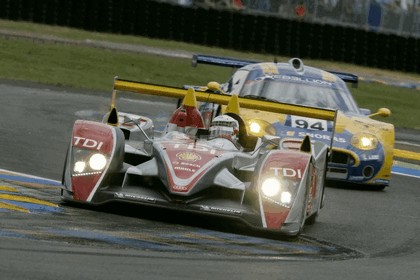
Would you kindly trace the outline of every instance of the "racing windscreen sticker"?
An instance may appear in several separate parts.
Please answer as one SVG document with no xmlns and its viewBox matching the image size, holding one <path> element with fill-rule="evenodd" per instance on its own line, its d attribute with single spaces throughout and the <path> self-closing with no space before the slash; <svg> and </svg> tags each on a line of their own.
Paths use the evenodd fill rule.
<svg viewBox="0 0 420 280">
<path fill-rule="evenodd" d="M 316 119 L 303 117 L 299 116 L 292 116 L 294 115 L 290 116 L 290 126 L 296 128 L 313 130 L 324 131 L 331 131 L 331 129 L 328 125 L 328 122 L 325 120 Z"/>
</svg>

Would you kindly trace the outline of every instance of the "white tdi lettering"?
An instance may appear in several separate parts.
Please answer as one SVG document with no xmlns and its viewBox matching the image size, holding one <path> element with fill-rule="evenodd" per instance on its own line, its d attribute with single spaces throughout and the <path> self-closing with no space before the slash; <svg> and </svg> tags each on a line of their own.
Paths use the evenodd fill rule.
<svg viewBox="0 0 420 280">
<path fill-rule="evenodd" d="M 280 176 L 280 175 L 284 177 L 293 177 L 302 178 L 302 174 L 301 169 L 286 168 L 282 168 L 272 167 L 270 169 L 274 170 L 275 177 L 276 176 Z"/>
<path fill-rule="evenodd" d="M 74 135 L 75 142 L 74 140 L 74 145 L 76 146 L 81 145 L 82 147 L 91 148 L 95 148 L 98 150 L 100 150 L 103 145 L 103 142 L 99 142 L 95 140 L 81 137 L 75 136 Z"/>
</svg>

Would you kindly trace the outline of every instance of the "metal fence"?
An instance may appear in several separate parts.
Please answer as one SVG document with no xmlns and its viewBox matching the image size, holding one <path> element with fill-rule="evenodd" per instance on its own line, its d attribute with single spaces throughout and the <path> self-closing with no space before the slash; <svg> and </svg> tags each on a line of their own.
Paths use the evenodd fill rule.
<svg viewBox="0 0 420 280">
<path fill-rule="evenodd" d="M 420 0 L 310 0 L 157 0 L 155 1 L 169 2 L 185 6 L 195 6 L 219 9 L 232 9 L 247 13 L 262 13 L 287 19 L 292 19 L 312 23 L 318 23 L 352 27 L 370 31 L 412 37 L 420 38 Z"/>
</svg>

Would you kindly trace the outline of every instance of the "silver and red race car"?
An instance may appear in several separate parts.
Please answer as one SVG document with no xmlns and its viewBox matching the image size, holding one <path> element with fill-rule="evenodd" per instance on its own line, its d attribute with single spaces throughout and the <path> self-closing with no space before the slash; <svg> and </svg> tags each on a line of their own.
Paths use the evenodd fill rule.
<svg viewBox="0 0 420 280">
<path fill-rule="evenodd" d="M 332 110 L 240 98 L 235 95 L 230 96 L 187 89 L 154 85 L 115 79 L 111 108 L 102 121 L 78 120 L 74 124 L 72 138 L 67 154 L 63 173 L 61 199 L 65 201 L 98 205 L 114 201 L 120 201 L 184 211 L 227 217 L 239 220 L 254 228 L 276 232 L 290 236 L 300 235 L 303 225 L 313 223 L 323 205 L 325 173 L 330 147 L 322 142 L 312 141 L 308 135 L 303 140 L 290 137 L 265 136 L 257 137 L 248 133 L 247 128 L 240 115 L 241 108 L 256 108 L 276 113 L 285 113 L 335 121 L 336 112 Z M 116 95 L 123 91 L 170 97 L 183 100 L 181 105 L 173 112 L 162 132 L 156 132 L 152 118 L 127 112 L 118 112 L 116 108 Z M 199 102 L 211 102 L 227 106 L 224 114 L 215 118 L 209 126 L 205 125 L 201 114 L 197 108 Z"/>
</svg>

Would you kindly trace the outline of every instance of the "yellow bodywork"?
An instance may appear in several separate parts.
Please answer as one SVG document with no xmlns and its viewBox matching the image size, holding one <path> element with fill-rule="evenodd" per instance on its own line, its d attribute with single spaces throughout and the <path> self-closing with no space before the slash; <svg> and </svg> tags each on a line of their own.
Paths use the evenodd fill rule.
<svg viewBox="0 0 420 280">
<path fill-rule="evenodd" d="M 353 135 L 362 132 L 368 132 L 371 134 L 375 135 L 383 146 L 385 157 L 382 167 L 374 177 L 368 181 L 368 183 L 378 179 L 384 179 L 389 180 L 391 175 L 391 170 L 393 162 L 394 150 L 394 141 L 395 136 L 394 131 L 394 127 L 392 124 L 381 122 L 365 117 L 349 117 L 338 111 L 335 127 L 335 135 L 339 134 L 345 131 Z M 241 115 L 245 121 L 258 119 L 266 121 L 269 125 L 278 122 L 284 124 L 286 120 L 286 114 L 278 114 L 250 109 L 241 109 Z M 333 150 L 345 152 L 352 155 L 355 160 L 354 166 L 358 166 L 360 163 L 360 157 L 354 152 L 349 150 L 336 147 L 333 147 Z"/>
<path fill-rule="evenodd" d="M 393 125 L 389 123 L 382 122 L 371 119 L 367 117 L 349 117 L 339 112 L 337 117 L 336 132 L 339 133 L 345 129 L 353 135 L 360 132 L 367 132 L 372 134 L 376 136 L 379 140 L 383 147 L 385 156 L 384 161 L 382 167 L 374 178 L 373 177 L 370 181 L 380 178 L 389 180 L 391 176 L 391 170 L 393 162 L 394 153 L 395 135 L 395 130 Z"/>
<path fill-rule="evenodd" d="M 288 114 L 334 121 L 336 116 L 336 110 L 308 107 L 299 105 L 275 103 L 267 101 L 257 100 L 253 100 L 237 97 L 241 108 L 245 108 L 258 110 L 275 113 Z M 143 94 L 171 97 L 181 99 L 185 97 L 188 91 L 187 89 L 148 84 L 133 81 L 121 80 L 117 78 L 114 81 L 114 90 L 127 91 Z M 198 91 L 194 93 L 197 101 L 215 103 L 222 105 L 227 105 L 231 99 L 231 95 L 216 94 L 208 92 L 202 92 Z"/>
</svg>

